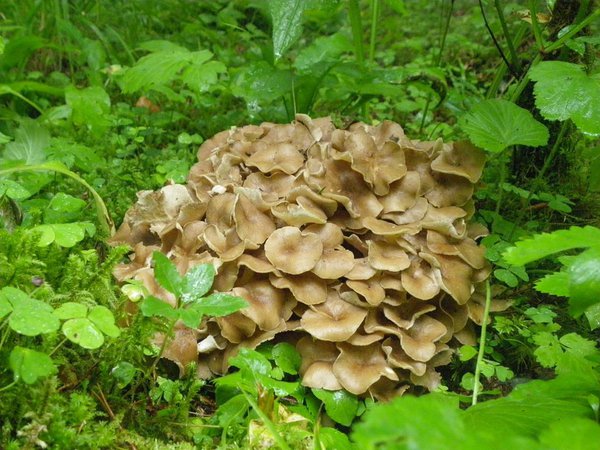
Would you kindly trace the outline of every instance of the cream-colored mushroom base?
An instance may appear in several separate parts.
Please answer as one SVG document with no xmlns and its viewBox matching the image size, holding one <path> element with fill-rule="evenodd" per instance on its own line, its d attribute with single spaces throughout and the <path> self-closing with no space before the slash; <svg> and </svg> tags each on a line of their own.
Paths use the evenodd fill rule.
<svg viewBox="0 0 600 450">
<path fill-rule="evenodd" d="M 485 233 L 484 227 L 466 224 L 473 213 L 472 193 L 484 167 L 484 153 L 467 143 L 420 142 L 408 140 L 399 124 L 387 121 L 375 127 L 356 122 L 346 130 L 336 129 L 328 117 L 314 120 L 299 114 L 294 123 L 239 127 L 218 134 L 202 144 L 186 185 L 173 184 L 156 191 L 141 191 L 112 242 L 128 242 L 135 250 L 131 262 L 115 269 L 118 280 L 140 279 L 150 292 L 171 303 L 174 299 L 156 284 L 151 266 L 151 252 L 158 249 L 170 256 L 182 274 L 195 264 L 212 263 L 218 269 L 214 289 L 244 297 L 251 306 L 230 316 L 205 319 L 197 331 L 180 326 L 165 355 L 181 367 L 197 359 L 199 375 L 206 378 L 227 371 L 227 360 L 243 346 L 253 348 L 268 340 L 284 340 L 295 344 L 302 356 L 301 376 L 305 386 L 387 398 L 417 384 L 432 389 L 441 381 L 435 368 L 448 363 L 456 346 L 474 343 L 473 322 L 481 323 L 483 298 L 482 283 L 489 273 L 482 248 L 473 240 Z"/>
</svg>

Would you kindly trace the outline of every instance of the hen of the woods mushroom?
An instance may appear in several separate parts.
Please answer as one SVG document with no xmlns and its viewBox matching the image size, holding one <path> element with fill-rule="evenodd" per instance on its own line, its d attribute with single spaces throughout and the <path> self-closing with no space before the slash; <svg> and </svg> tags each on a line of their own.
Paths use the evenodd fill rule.
<svg viewBox="0 0 600 450">
<path fill-rule="evenodd" d="M 138 201 L 128 212 L 113 242 L 126 242 L 135 249 L 131 263 L 116 267 L 118 280 L 139 279 L 152 294 L 172 303 L 173 299 L 155 281 L 151 264 L 152 251 L 159 250 L 168 255 L 182 274 L 197 264 L 212 263 L 217 271 L 214 289 L 245 298 L 250 306 L 230 316 L 204 319 L 198 330 L 177 326 L 174 339 L 164 355 L 182 367 L 195 360 L 201 378 L 224 373 L 228 368 L 227 360 L 243 346 L 253 348 L 269 340 L 291 342 L 302 355 L 301 377 L 305 386 L 387 398 L 417 384 L 432 389 L 441 381 L 435 368 L 447 364 L 455 347 L 475 342 L 473 323 L 481 323 L 484 298 L 483 280 L 490 274 L 483 249 L 474 242 L 487 231 L 480 225 L 466 223 L 473 214 L 472 192 L 484 166 L 484 153 L 467 143 L 420 142 L 408 140 L 399 124 L 387 121 L 375 127 L 356 122 L 347 129 L 336 129 L 328 118 L 314 119 L 298 114 L 295 123 L 251 125 L 224 131 L 205 142 L 198 151 L 199 162 L 191 168 L 187 184 L 170 184 L 157 191 L 140 191 Z"/>
</svg>

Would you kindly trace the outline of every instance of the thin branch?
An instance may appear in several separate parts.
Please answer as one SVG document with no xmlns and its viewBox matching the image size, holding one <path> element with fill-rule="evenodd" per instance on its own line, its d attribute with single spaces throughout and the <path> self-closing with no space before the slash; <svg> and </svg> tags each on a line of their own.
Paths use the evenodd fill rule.
<svg viewBox="0 0 600 450">
<path fill-rule="evenodd" d="M 501 57 L 507 66 L 512 75 L 516 78 L 520 77 L 512 65 L 508 60 L 505 55 L 494 34 L 490 26 L 486 16 L 482 0 L 478 0 L 479 5 L 486 28 L 492 39 L 494 44 L 498 51 Z"/>
</svg>

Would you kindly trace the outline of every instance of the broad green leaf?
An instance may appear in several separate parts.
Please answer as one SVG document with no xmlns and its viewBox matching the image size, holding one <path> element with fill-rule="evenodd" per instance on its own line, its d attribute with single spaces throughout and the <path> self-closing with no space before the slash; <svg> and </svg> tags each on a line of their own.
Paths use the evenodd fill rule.
<svg viewBox="0 0 600 450">
<path fill-rule="evenodd" d="M 21 124 L 20 128 L 15 131 L 15 141 L 6 144 L 4 152 L 0 156 L 7 160 L 14 161 L 21 161 L 26 164 L 30 165 L 44 162 L 46 159 L 45 149 L 50 145 L 50 134 L 46 129 L 33 120 L 24 120 Z"/>
<path fill-rule="evenodd" d="M 191 328 L 198 328 L 203 317 L 203 313 L 201 311 L 197 311 L 192 308 L 188 308 L 186 309 L 179 309 L 178 312 L 180 320 L 182 320 L 185 325 Z"/>
<path fill-rule="evenodd" d="M 9 367 L 13 372 L 15 380 L 22 380 L 27 384 L 33 384 L 40 378 L 49 376 L 56 373 L 57 369 L 50 356 L 45 353 L 40 352 L 19 346 L 15 346 L 11 352 L 9 358 Z"/>
<path fill-rule="evenodd" d="M 154 271 L 155 277 L 158 283 L 165 289 L 180 298 L 184 288 L 184 280 L 179 273 L 174 263 L 170 261 L 170 259 L 161 252 L 156 251 L 153 253 Z"/>
<path fill-rule="evenodd" d="M 88 310 L 87 306 L 80 303 L 72 302 L 68 302 L 63 304 L 54 311 L 54 313 L 59 319 L 64 320 L 76 318 L 83 318 L 87 316 Z"/>
<path fill-rule="evenodd" d="M 20 334 L 28 336 L 36 336 L 40 334 L 51 333 L 57 330 L 60 326 L 60 321 L 53 313 L 53 308 L 42 301 L 30 298 L 27 294 L 15 288 L 7 287 L 2 290 L 3 295 L 11 302 L 13 311 L 9 318 L 9 327 Z"/>
<path fill-rule="evenodd" d="M 600 445 L 600 424 L 596 421 L 584 418 L 564 418 L 553 423 L 545 430 L 541 434 L 539 438 L 540 442 L 553 450 L 597 450 Z"/>
<path fill-rule="evenodd" d="M 328 427 L 321 427 L 318 432 L 318 438 L 322 446 L 323 447 L 315 447 L 320 448 L 342 450 L 353 450 L 355 449 L 350 442 L 348 436 L 344 433 L 334 428 Z"/>
<path fill-rule="evenodd" d="M 587 309 L 585 312 L 586 317 L 588 320 L 591 330 L 595 330 L 600 328 L 600 303 L 596 303 Z"/>
<path fill-rule="evenodd" d="M 182 283 L 181 298 L 184 303 L 187 303 L 199 300 L 203 296 L 210 290 L 216 273 L 213 264 L 200 264 L 189 269 L 184 278 Z"/>
<path fill-rule="evenodd" d="M 254 350 L 242 347 L 236 356 L 232 357 L 228 361 L 230 365 L 249 372 L 249 374 L 255 373 L 256 374 L 269 375 L 272 369 L 272 366 L 265 356 Z"/>
<path fill-rule="evenodd" d="M 306 5 L 306 0 L 270 0 L 268 3 L 268 9 L 271 16 L 273 29 L 272 37 L 274 57 L 275 61 L 279 60 L 288 49 L 297 41 L 301 34 L 302 30 L 302 18 Z"/>
<path fill-rule="evenodd" d="M 78 318 L 74 319 L 71 319 L 65 322 L 62 327 L 62 330 L 65 336 L 71 341 L 87 349 L 96 349 L 102 346 L 104 342 L 104 337 L 101 331 L 87 318 Z"/>
<path fill-rule="evenodd" d="M 46 224 L 37 226 L 32 228 L 31 231 L 41 233 L 41 235 L 37 245 L 41 247 L 45 247 L 55 242 L 58 246 L 70 248 L 82 241 L 85 237 L 86 231 L 91 237 L 95 232 L 95 227 L 89 222 L 74 222 L 76 223 L 58 224 Z"/>
<path fill-rule="evenodd" d="M 430 394 L 421 397 L 403 396 L 395 399 L 389 403 L 379 404 L 367 411 L 360 423 L 353 427 L 352 438 L 358 448 L 366 450 L 376 449 L 455 450 L 469 448 L 462 445 L 466 436 L 466 432 L 457 399 L 437 394 Z"/>
<path fill-rule="evenodd" d="M 329 391 L 321 389 L 312 389 L 313 394 L 324 403 L 327 414 L 332 420 L 345 426 L 350 426 L 356 415 L 359 403 L 357 397 L 343 390 L 333 391 Z"/>
<path fill-rule="evenodd" d="M 51 199 L 44 213 L 44 221 L 46 224 L 67 223 L 72 222 L 78 219 L 82 210 L 84 209 L 87 203 L 83 200 L 65 193 L 59 192 Z"/>
<path fill-rule="evenodd" d="M 574 258 L 568 270 L 570 278 L 569 291 L 570 295 L 569 306 L 569 310 L 572 315 L 577 317 L 584 313 L 587 309 L 596 303 L 600 302 L 600 248 L 593 248 L 586 251 Z"/>
<path fill-rule="evenodd" d="M 197 302 L 191 305 L 188 309 L 193 309 L 200 312 L 204 315 L 216 317 L 220 317 L 228 315 L 248 306 L 247 301 L 242 298 L 223 293 L 215 293 L 203 298 Z"/>
<path fill-rule="evenodd" d="M 7 197 L 16 200 L 23 200 L 31 196 L 33 194 L 20 184 L 14 181 L 6 179 L 2 179 L 0 182 L 0 197 L 6 196 Z"/>
<path fill-rule="evenodd" d="M 245 99 L 247 103 L 264 103 L 273 101 L 292 92 L 292 75 L 290 71 L 278 69 L 263 61 L 246 65 L 238 71 L 231 84 L 231 90 L 234 95 Z"/>
<path fill-rule="evenodd" d="M 563 120 L 571 119 L 581 131 L 591 134 L 600 134 L 600 81 L 600 74 L 587 75 L 583 66 L 561 61 L 544 61 L 533 67 L 529 72 L 530 78 L 535 81 L 534 92 L 537 106 L 545 118 L 552 120 Z"/>
<path fill-rule="evenodd" d="M 175 309 L 170 305 L 164 301 L 153 296 L 149 296 L 141 302 L 140 308 L 144 316 L 151 317 L 161 317 L 171 319 L 175 319 L 179 318 L 179 311 Z"/>
<path fill-rule="evenodd" d="M 468 345 L 464 345 L 460 347 L 459 352 L 459 357 L 460 361 L 466 361 L 470 360 L 477 355 L 478 352 L 476 348 L 472 346 Z"/>
<path fill-rule="evenodd" d="M 11 304 L 9 300 L 0 291 L 0 319 L 1 319 L 10 313 L 11 313 L 13 309 Z"/>
<path fill-rule="evenodd" d="M 515 433 L 526 436 L 534 437 L 549 424 L 557 420 L 573 417 L 588 417 L 590 413 L 590 408 L 587 402 L 587 396 L 591 393 L 596 393 L 600 391 L 600 385 L 595 374 L 582 372 L 578 374 L 560 375 L 551 381 L 533 381 L 516 387 L 509 396 L 477 404 L 464 412 L 465 419 L 468 430 L 475 430 L 496 436 L 508 436 Z"/>
<path fill-rule="evenodd" d="M 301 356 L 294 346 L 286 342 L 282 342 L 275 345 L 272 350 L 272 354 L 275 364 L 279 367 L 286 373 L 293 375 L 297 374 L 301 364 L 302 360 Z"/>
<path fill-rule="evenodd" d="M 584 227 L 572 227 L 567 230 L 560 230 L 549 233 L 542 233 L 525 240 L 517 242 L 514 247 L 507 249 L 503 255 L 504 259 L 511 264 L 518 265 L 523 265 L 556 253 L 576 248 L 600 247 L 600 228 L 589 226 Z"/>
<path fill-rule="evenodd" d="M 506 100 L 493 99 L 483 101 L 477 104 L 466 114 L 460 119 L 459 124 L 474 144 L 493 153 L 499 153 L 508 147 L 515 145 L 520 145 L 536 147 L 546 145 L 549 137 L 547 128 L 542 124 L 534 119 L 530 112 Z"/>
<path fill-rule="evenodd" d="M 259 374 L 255 374 L 255 377 L 258 383 L 266 389 L 273 391 L 275 395 L 282 397 L 293 395 L 297 393 L 300 388 L 300 384 L 299 381 L 293 382 L 288 382 L 275 379 L 272 375 L 270 376 Z"/>
<path fill-rule="evenodd" d="M 99 86 L 93 86 L 82 89 L 78 89 L 73 86 L 70 86 L 65 89 L 65 96 L 66 104 L 72 108 L 72 119 L 74 124 L 87 127 L 97 136 L 106 130 L 111 125 L 110 108 L 111 104 L 109 96 L 103 88 Z"/>
<path fill-rule="evenodd" d="M 556 272 L 547 275 L 535 283 L 535 289 L 540 292 L 557 296 L 569 297 L 569 274 L 566 272 Z"/>
<path fill-rule="evenodd" d="M 218 61 L 209 61 L 205 63 L 195 63 L 186 69 L 181 76 L 182 81 L 191 89 L 197 92 L 205 92 L 213 85 L 217 83 L 219 74 L 227 72 L 227 67 L 222 63 Z"/>
<path fill-rule="evenodd" d="M 337 61 L 340 56 L 346 52 L 351 52 L 353 48 L 351 40 L 344 34 L 339 32 L 332 35 L 319 37 L 314 40 L 311 44 L 300 51 L 294 61 L 294 67 L 300 71 L 308 71 L 315 67 L 324 70 L 328 69 L 327 61 Z"/>
<path fill-rule="evenodd" d="M 110 337 L 115 338 L 119 336 L 120 332 L 119 328 L 115 324 L 115 319 L 113 313 L 107 308 L 103 306 L 100 305 L 92 307 L 87 317 L 96 327 L 106 335 Z"/>
</svg>

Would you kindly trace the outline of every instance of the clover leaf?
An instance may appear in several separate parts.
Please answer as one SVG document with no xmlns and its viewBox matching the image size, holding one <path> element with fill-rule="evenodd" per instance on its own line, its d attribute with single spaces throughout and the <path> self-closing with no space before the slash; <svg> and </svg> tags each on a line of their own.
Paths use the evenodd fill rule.
<svg viewBox="0 0 600 450">
<path fill-rule="evenodd" d="M 56 331 L 60 326 L 60 321 L 53 313 L 53 308 L 42 301 L 30 298 L 25 292 L 13 287 L 4 287 L 0 292 L 0 318 L 10 313 L 9 320 L 9 325 L 12 330 L 20 334 L 27 336 L 35 336 Z"/>
<path fill-rule="evenodd" d="M 104 342 L 104 335 L 114 338 L 120 336 L 120 330 L 115 324 L 114 316 L 108 308 L 98 305 L 90 309 L 85 305 L 80 304 L 73 302 L 67 302 L 54 311 L 55 316 L 65 321 L 62 327 L 63 334 L 71 341 L 87 349 L 95 349 L 100 347 Z"/>
<path fill-rule="evenodd" d="M 49 355 L 16 345 L 11 352 L 9 358 L 9 367 L 13 372 L 15 381 L 22 380 L 27 384 L 32 384 L 40 378 L 55 374 L 57 371 L 56 367 Z"/>
</svg>

